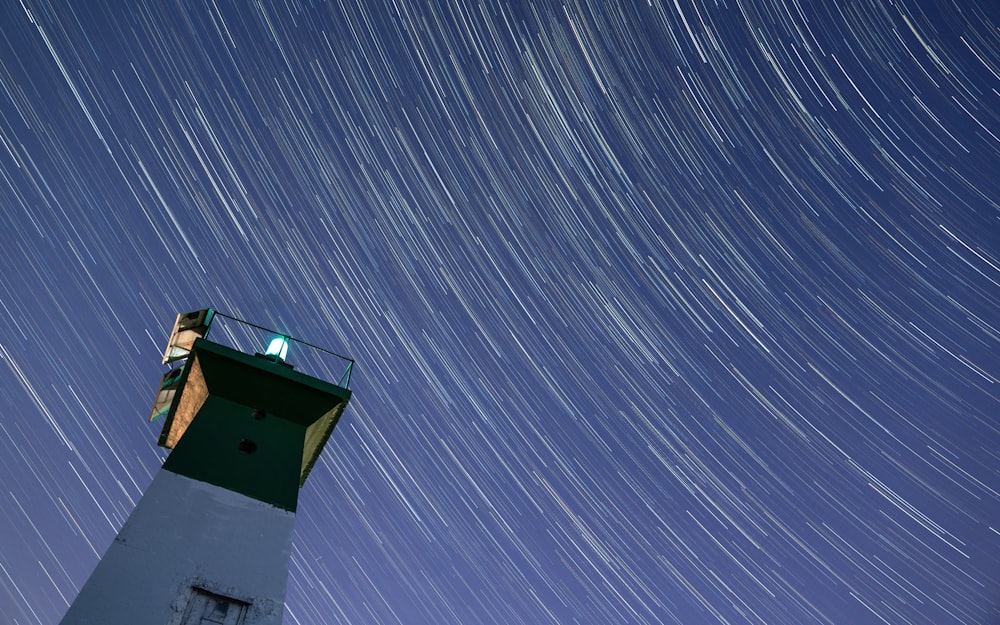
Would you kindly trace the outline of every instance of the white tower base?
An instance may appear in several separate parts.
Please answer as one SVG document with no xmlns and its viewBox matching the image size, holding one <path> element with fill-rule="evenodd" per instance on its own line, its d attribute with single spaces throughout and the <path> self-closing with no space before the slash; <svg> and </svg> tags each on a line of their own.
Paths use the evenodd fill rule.
<svg viewBox="0 0 1000 625">
<path fill-rule="evenodd" d="M 225 625 L 281 625 L 295 514 L 240 493 L 161 469 L 62 620 L 60 625 L 202 625 L 209 622 Z"/>
</svg>

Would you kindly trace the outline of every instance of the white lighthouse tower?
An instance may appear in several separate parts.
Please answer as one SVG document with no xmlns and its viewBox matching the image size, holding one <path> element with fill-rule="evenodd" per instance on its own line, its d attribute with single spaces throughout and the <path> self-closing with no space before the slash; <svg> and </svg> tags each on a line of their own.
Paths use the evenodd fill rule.
<svg viewBox="0 0 1000 625">
<path fill-rule="evenodd" d="M 277 336 L 262 354 L 249 354 L 206 340 L 215 316 L 235 320 L 208 309 L 178 316 L 163 362 L 183 361 L 183 365 L 165 374 L 151 417 L 166 416 L 159 444 L 173 450 L 60 623 L 66 625 L 281 625 L 298 492 L 351 397 L 347 387 L 352 360 L 338 385 L 299 373 L 284 362 L 290 338 Z"/>
</svg>

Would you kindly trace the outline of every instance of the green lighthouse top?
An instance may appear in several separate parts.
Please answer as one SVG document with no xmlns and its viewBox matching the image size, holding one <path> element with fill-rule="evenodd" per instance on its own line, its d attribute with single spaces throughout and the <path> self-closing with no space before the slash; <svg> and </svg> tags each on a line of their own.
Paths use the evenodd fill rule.
<svg viewBox="0 0 1000 625">
<path fill-rule="evenodd" d="M 179 316 L 163 359 L 169 362 L 184 360 L 183 365 L 168 372 L 161 383 L 151 418 L 166 416 L 158 444 L 172 450 L 163 468 L 232 490 L 288 510 L 295 510 L 298 489 L 302 486 L 349 401 L 351 393 L 346 387 L 353 361 L 348 360 L 347 369 L 336 384 L 302 373 L 286 361 L 290 343 L 312 346 L 250 324 L 245 325 L 268 332 L 271 338 L 263 352 L 247 353 L 206 339 L 209 329 L 219 314 L 209 309 Z"/>
</svg>

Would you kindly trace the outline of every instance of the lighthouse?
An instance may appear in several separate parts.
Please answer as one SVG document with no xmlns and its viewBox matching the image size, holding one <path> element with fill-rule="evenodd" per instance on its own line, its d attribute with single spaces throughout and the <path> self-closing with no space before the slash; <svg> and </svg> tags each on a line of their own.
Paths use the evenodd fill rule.
<svg viewBox="0 0 1000 625">
<path fill-rule="evenodd" d="M 209 330 L 221 319 L 236 323 L 240 332 L 227 332 L 226 338 L 251 336 L 264 329 L 208 309 L 178 315 L 164 354 L 163 363 L 175 366 L 164 375 L 149 418 L 164 421 L 158 444 L 172 451 L 62 620 L 61 625 L 281 625 L 298 493 L 350 399 L 349 378 L 353 362 L 347 358 L 345 372 L 335 384 L 303 373 L 286 362 L 289 346 L 320 349 L 273 332 L 259 344 L 263 349 L 249 353 L 208 339 Z"/>
</svg>

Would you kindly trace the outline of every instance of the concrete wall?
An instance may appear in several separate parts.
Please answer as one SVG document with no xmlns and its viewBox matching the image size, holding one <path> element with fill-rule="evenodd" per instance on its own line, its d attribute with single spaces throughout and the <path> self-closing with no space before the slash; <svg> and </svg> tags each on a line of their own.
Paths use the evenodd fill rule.
<svg viewBox="0 0 1000 625">
<path fill-rule="evenodd" d="M 281 625 L 295 514 L 231 491 L 167 471 L 161 470 L 61 621 L 62 625 L 179 625 L 190 600 L 192 585 L 251 604 L 245 621 L 246 625 Z"/>
</svg>

